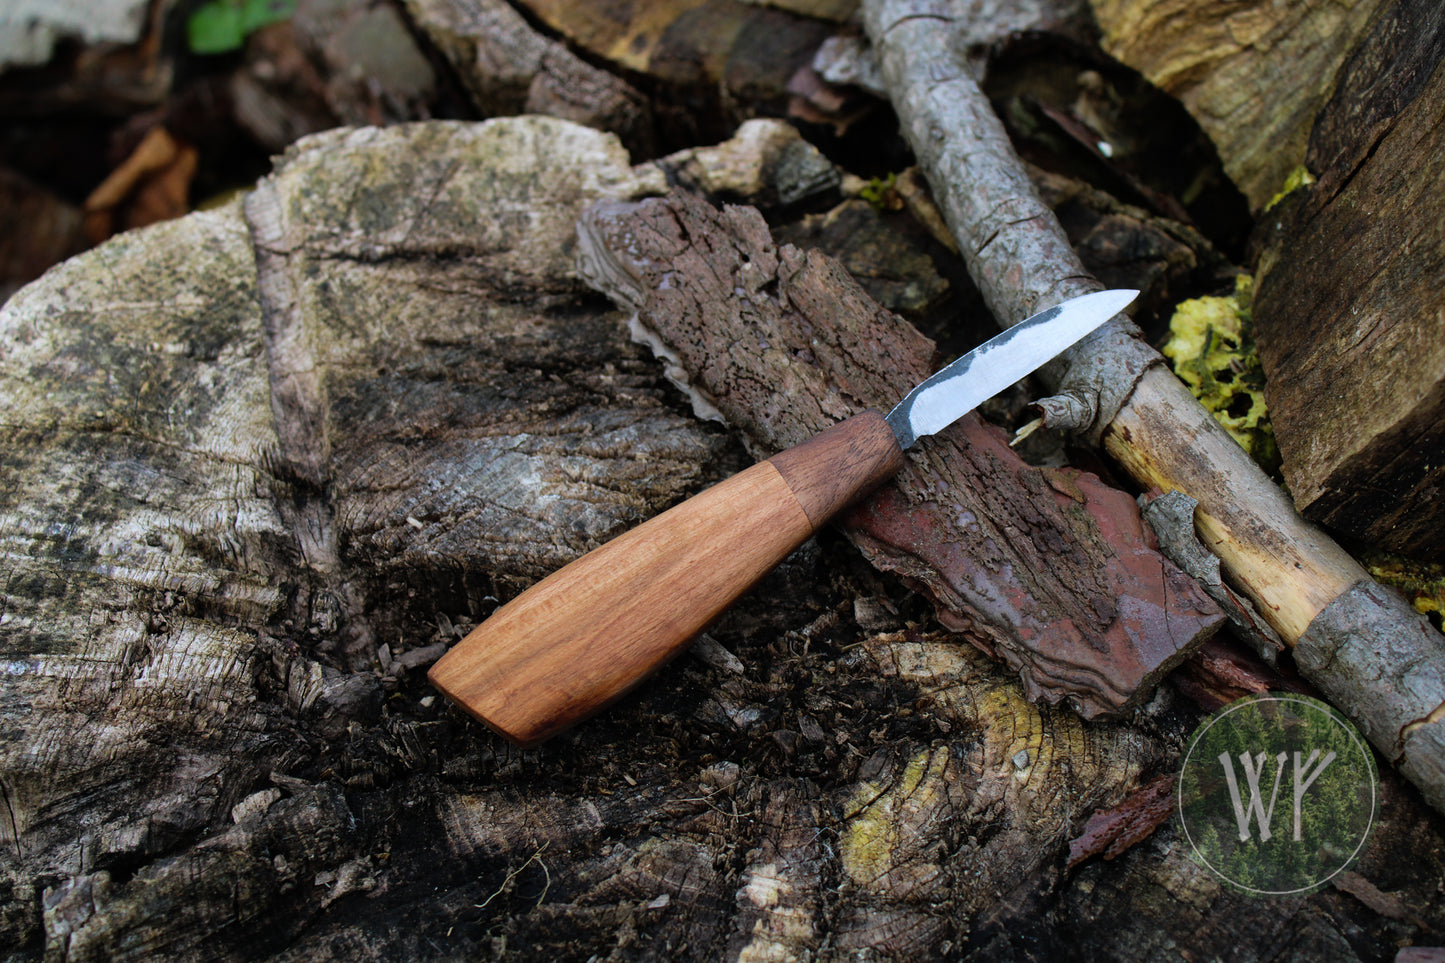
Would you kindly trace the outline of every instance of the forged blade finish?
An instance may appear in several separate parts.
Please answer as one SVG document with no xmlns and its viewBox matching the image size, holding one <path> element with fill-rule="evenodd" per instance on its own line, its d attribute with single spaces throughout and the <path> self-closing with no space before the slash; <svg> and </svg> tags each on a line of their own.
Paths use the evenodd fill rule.
<svg viewBox="0 0 1445 963">
<path fill-rule="evenodd" d="M 1139 295 L 1137 290 L 1108 290 L 1076 297 L 1023 320 L 953 362 L 915 387 L 885 416 L 902 449 L 909 449 L 917 439 L 941 430 L 989 398 L 1033 372 L 1116 315 Z"/>
</svg>

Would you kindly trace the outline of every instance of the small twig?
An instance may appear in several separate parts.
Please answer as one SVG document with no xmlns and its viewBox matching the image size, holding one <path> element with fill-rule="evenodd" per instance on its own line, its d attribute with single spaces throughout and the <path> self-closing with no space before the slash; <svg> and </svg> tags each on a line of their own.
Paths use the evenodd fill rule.
<svg viewBox="0 0 1445 963">
<path fill-rule="evenodd" d="M 1044 426 L 1044 419 L 1040 417 L 1032 420 L 1018 429 L 1013 438 L 1009 443 L 1010 447 L 1016 447 L 1036 431 Z"/>
</svg>

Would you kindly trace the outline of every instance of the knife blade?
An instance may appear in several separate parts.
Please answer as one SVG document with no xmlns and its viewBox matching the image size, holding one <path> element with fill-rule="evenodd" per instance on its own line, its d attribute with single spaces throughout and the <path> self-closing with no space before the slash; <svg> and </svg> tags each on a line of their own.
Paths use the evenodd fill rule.
<svg viewBox="0 0 1445 963">
<path fill-rule="evenodd" d="M 534 746 L 608 706 L 676 655 L 738 598 L 834 516 L 875 489 L 902 468 L 906 448 L 943 428 L 1066 350 L 1126 307 L 1139 292 L 1113 289 L 1077 297 L 1019 322 L 917 385 L 886 415 L 867 410 L 727 479 L 638 526 L 553 573 L 500 608 L 434 664 L 427 677 L 450 701 L 520 747 Z"/>
</svg>

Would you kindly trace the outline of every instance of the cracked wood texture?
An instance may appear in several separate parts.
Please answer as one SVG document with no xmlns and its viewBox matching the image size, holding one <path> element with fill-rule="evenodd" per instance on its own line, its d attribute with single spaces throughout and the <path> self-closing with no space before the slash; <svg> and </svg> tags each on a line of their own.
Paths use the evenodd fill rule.
<svg viewBox="0 0 1445 963">
<path fill-rule="evenodd" d="M 844 529 L 873 565 L 917 583 L 935 601 L 941 619 L 1018 673 L 1031 700 L 1067 703 L 1087 718 L 1123 712 L 1149 696 L 1158 680 L 1215 630 L 1223 617 L 1196 585 L 1153 548 L 1132 499 L 1080 471 L 1031 468 L 1011 452 L 999 432 L 972 414 L 909 452 L 900 475 L 844 518 Z M 584 274 L 621 304 L 638 307 L 636 323 L 685 374 L 691 391 L 745 433 L 758 456 L 791 447 L 863 409 L 886 410 L 934 370 L 934 346 L 903 320 L 879 307 L 833 259 L 774 241 L 758 212 L 733 205 L 720 211 L 683 193 L 634 205 L 604 203 L 590 210 L 582 228 Z"/>
<path fill-rule="evenodd" d="M 660 190 L 655 172 L 629 169 L 614 140 L 564 123 L 522 119 L 331 133 L 301 143 L 252 200 L 121 237 L 54 270 L 0 308 L 0 551 L 0 958 L 11 961 L 741 960 L 1159 958 L 1186 945 L 1209 957 L 1378 959 L 1443 927 L 1441 822 L 1387 777 L 1382 824 L 1355 868 L 1387 897 L 1368 907 L 1342 891 L 1274 904 L 1229 894 L 1189 860 L 1169 826 L 1118 858 L 1063 872 L 1064 851 L 1089 814 L 1176 762 L 1182 735 L 1199 717 L 1167 687 L 1125 727 L 1027 703 L 1016 680 L 954 637 L 917 629 L 928 613 L 831 534 L 803 548 L 716 627 L 701 660 L 685 656 L 610 711 L 537 751 L 518 751 L 444 704 L 418 671 L 467 626 L 542 574 L 746 462 L 720 430 L 691 417 L 657 363 L 626 339 L 623 319 L 582 288 L 572 270 L 572 220 L 593 197 Z"/>
</svg>

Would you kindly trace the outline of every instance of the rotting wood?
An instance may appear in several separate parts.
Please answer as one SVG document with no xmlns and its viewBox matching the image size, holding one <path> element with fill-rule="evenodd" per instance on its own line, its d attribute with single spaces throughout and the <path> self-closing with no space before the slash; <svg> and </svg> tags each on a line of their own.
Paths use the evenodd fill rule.
<svg viewBox="0 0 1445 963">
<path fill-rule="evenodd" d="M 1199 501 L 1195 519 L 1203 542 L 1223 560 L 1227 576 L 1251 598 L 1287 644 L 1297 644 L 1318 615 L 1368 575 L 1342 548 L 1299 516 L 1293 504 L 1159 362 L 1158 354 L 1123 325 L 1113 324 L 1068 352 L 1053 417 L 1075 428 L 1089 428 L 1108 453 L 1146 488 L 1178 489 Z M 951 48 L 949 10 L 933 3 L 904 0 L 864 0 L 864 25 L 876 48 L 894 106 L 976 281 L 996 318 L 1013 319 L 1099 285 L 1082 268 L 1051 212 L 1038 199 L 990 106 Z M 1403 605 L 1378 609 L 1382 632 L 1411 633 L 1424 648 L 1416 662 L 1376 677 L 1370 665 L 1342 666 L 1317 685 L 1365 728 L 1389 760 L 1399 763 L 1407 729 L 1420 749 L 1433 740 L 1424 730 L 1445 726 L 1437 707 L 1445 703 L 1445 636 L 1415 632 L 1422 619 Z M 1430 781 L 1430 767 L 1411 765 L 1408 772 L 1431 804 L 1445 812 L 1445 785 Z M 1410 672 L 1415 684 L 1403 692 L 1395 685 L 1401 672 Z"/>
<path fill-rule="evenodd" d="M 1068 703 L 1086 717 L 1119 713 L 1147 698 L 1156 682 L 1219 626 L 1220 614 L 1194 583 L 1153 551 L 1132 500 L 1085 473 L 1029 467 L 974 413 L 911 453 L 899 477 L 842 519 L 844 530 L 875 567 L 900 573 L 929 592 L 943 621 L 1020 673 L 1030 699 Z M 792 446 L 866 408 L 885 411 L 932 370 L 933 346 L 900 319 L 877 306 L 835 261 L 817 252 L 775 245 L 756 210 L 738 207 L 717 210 L 683 193 L 637 205 L 598 204 L 579 226 L 583 277 L 636 315 L 639 332 L 682 372 L 687 390 L 745 434 L 758 457 Z"/>
</svg>

